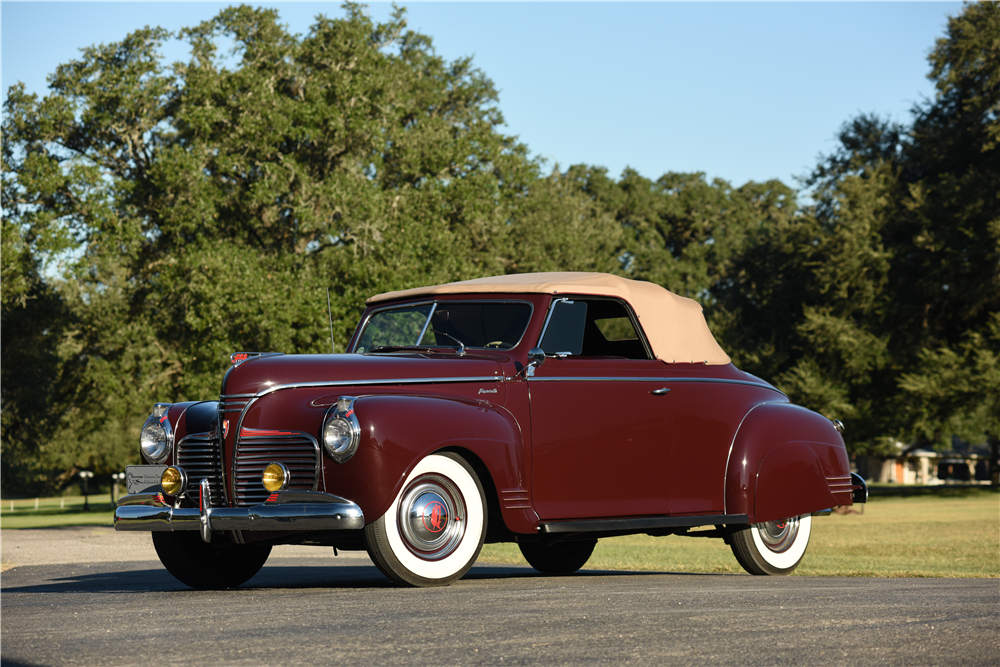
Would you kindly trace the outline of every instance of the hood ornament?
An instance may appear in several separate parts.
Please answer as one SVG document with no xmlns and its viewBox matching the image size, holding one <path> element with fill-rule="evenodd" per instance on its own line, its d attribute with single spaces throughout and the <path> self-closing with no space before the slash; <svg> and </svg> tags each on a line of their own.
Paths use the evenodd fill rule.
<svg viewBox="0 0 1000 667">
<path fill-rule="evenodd" d="M 258 357 L 277 356 L 281 354 L 273 352 L 266 353 L 258 352 L 246 352 L 242 351 L 240 352 L 235 352 L 230 355 L 230 362 L 236 367 L 247 361 Z"/>
</svg>

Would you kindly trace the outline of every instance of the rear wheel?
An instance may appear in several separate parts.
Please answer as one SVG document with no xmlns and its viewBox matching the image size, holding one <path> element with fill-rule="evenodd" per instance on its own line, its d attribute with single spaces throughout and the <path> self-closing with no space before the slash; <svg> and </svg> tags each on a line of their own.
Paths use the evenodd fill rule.
<svg viewBox="0 0 1000 667">
<path fill-rule="evenodd" d="M 154 547 L 162 564 L 179 581 L 193 588 L 205 590 L 234 588 L 249 580 L 263 567 L 271 550 L 271 545 L 245 545 L 216 543 L 212 544 L 204 542 L 198 532 L 152 532 Z"/>
<path fill-rule="evenodd" d="M 596 539 L 582 541 L 560 542 L 549 545 L 545 545 L 534 543 L 520 543 L 519 547 L 523 556 L 533 568 L 542 573 L 550 575 L 567 575 L 575 572 L 584 566 L 592 554 L 597 543 Z"/>
<path fill-rule="evenodd" d="M 473 470 L 464 459 L 454 453 L 442 453 L 428 456 L 421 460 L 409 475 L 399 493 L 384 515 L 364 528 L 368 554 L 377 567 L 388 577 L 397 583 L 413 586 L 437 586 L 446 585 L 460 578 L 471 568 L 479 554 L 485 538 L 486 516 L 485 498 L 481 483 Z"/>
<path fill-rule="evenodd" d="M 737 560 L 746 571 L 755 575 L 785 575 L 791 573 L 799 564 L 807 548 L 811 530 L 811 515 L 807 514 L 796 517 L 739 527 L 730 533 L 730 545 Z"/>
</svg>

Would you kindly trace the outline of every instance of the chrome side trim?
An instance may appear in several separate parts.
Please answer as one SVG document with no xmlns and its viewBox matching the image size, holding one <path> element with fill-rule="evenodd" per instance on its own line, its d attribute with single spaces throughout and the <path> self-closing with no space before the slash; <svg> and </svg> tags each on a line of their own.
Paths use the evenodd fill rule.
<svg viewBox="0 0 1000 667">
<path fill-rule="evenodd" d="M 578 521 L 563 521 L 543 523 L 539 526 L 539 533 L 548 534 L 561 533 L 614 532 L 630 533 L 661 529 L 693 527 L 708 525 L 741 525 L 749 523 L 748 516 L 743 514 L 737 515 L 714 515 L 662 516 L 652 517 L 595 519 Z"/>
<path fill-rule="evenodd" d="M 570 381 L 583 382 L 669 382 L 692 383 L 731 384 L 759 387 L 772 390 L 784 396 L 782 392 L 771 386 L 764 383 L 742 380 L 718 378 L 665 377 L 609 377 L 587 376 L 576 377 L 568 376 L 555 376 L 547 377 L 531 376 L 529 382 L 566 382 Z"/>
<path fill-rule="evenodd" d="M 270 387 L 256 394 L 243 410 L 245 411 L 253 401 L 274 392 L 287 389 L 298 388 L 357 386 L 396 385 L 429 384 L 499 382 L 504 380 L 503 375 L 478 376 L 431 378 L 417 378 L 365 379 L 330 381 L 295 383 Z"/>
<path fill-rule="evenodd" d="M 220 395 L 219 406 L 220 415 L 229 412 L 239 412 L 253 396 L 252 394 L 243 394 L 241 395 L 232 395 L 228 396 L 224 395 Z"/>
</svg>

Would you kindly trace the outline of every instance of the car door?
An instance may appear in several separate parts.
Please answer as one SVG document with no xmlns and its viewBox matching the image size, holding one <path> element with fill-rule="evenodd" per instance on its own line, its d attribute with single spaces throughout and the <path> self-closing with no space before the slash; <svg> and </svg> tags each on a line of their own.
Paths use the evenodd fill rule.
<svg viewBox="0 0 1000 667">
<path fill-rule="evenodd" d="M 528 380 L 532 433 L 532 498 L 541 520 L 669 514 L 671 510 L 668 476 L 670 452 L 667 397 L 662 380 L 664 364 L 652 359 L 628 306 L 617 300 L 582 297 L 554 300 L 540 344 L 547 358 Z"/>
</svg>

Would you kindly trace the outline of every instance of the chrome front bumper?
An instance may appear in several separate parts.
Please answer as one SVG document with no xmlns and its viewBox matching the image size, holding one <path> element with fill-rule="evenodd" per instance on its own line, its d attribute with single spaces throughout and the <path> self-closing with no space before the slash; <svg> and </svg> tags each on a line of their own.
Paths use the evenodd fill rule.
<svg viewBox="0 0 1000 667">
<path fill-rule="evenodd" d="M 143 493 L 123 496 L 118 502 L 114 518 L 115 529 L 119 531 L 165 531 L 200 530 L 203 539 L 210 542 L 213 531 L 290 531 L 302 532 L 358 530 L 365 525 L 363 513 L 359 506 L 351 501 L 330 494 L 315 492 L 279 492 L 264 503 L 250 507 L 208 507 L 203 502 L 201 508 L 175 508 L 165 503 L 162 494 Z M 210 498 L 207 480 L 202 480 L 201 498 Z"/>
</svg>

